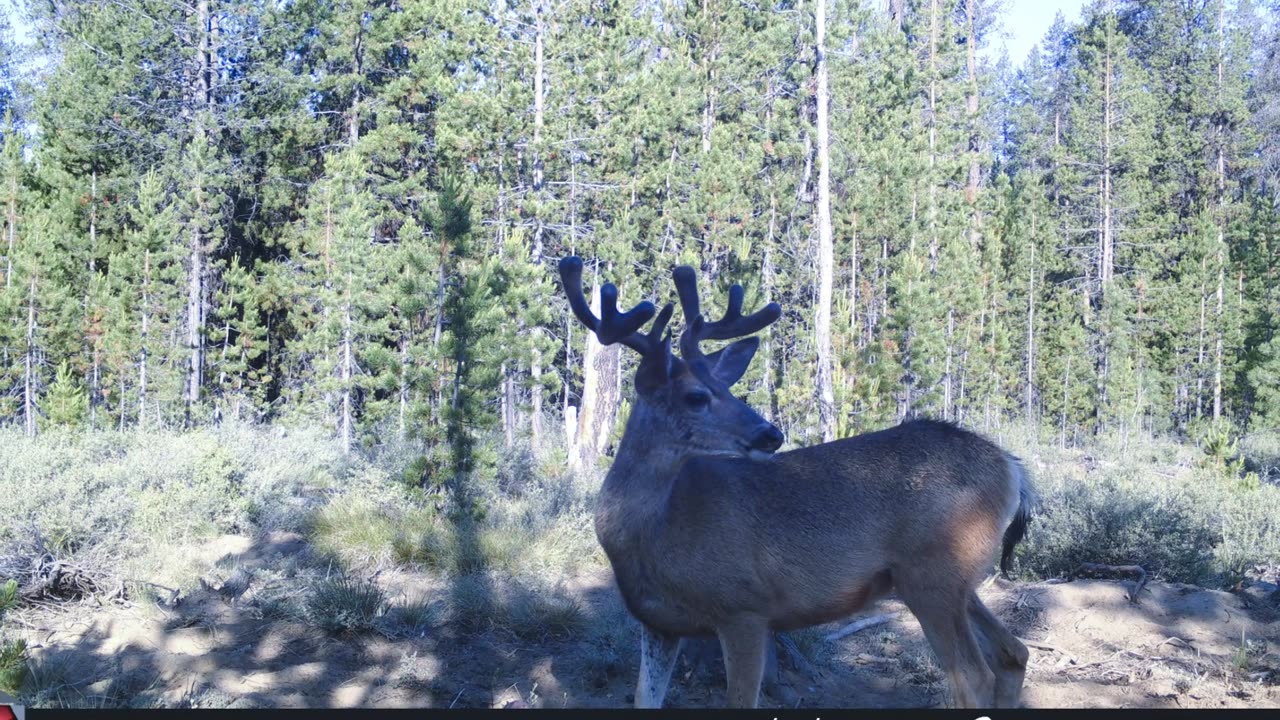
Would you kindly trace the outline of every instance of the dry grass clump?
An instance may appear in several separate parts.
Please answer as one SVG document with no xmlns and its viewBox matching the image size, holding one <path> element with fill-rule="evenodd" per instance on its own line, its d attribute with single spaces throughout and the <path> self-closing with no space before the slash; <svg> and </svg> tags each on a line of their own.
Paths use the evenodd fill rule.
<svg viewBox="0 0 1280 720">
<path fill-rule="evenodd" d="M 356 635 L 373 630 L 386 611 L 386 598 L 380 587 L 371 581 L 342 577 L 322 580 L 311 587 L 304 606 L 305 617 L 313 625 L 332 634 Z"/>
<path fill-rule="evenodd" d="M 593 481 L 566 472 L 562 460 L 541 458 L 525 444 L 497 452 L 499 460 L 492 476 L 474 475 L 468 487 L 474 510 L 468 513 L 451 512 L 449 497 L 425 495 L 418 486 L 406 487 L 394 468 L 363 474 L 360 484 L 347 483 L 312 513 L 307 531 L 316 547 L 351 568 L 378 568 L 394 565 L 417 567 L 458 576 L 493 570 L 522 575 L 563 576 L 583 566 L 603 562 L 592 528 L 590 509 L 594 496 Z"/>
<path fill-rule="evenodd" d="M 477 573 L 453 579 L 448 592 L 448 621 L 465 632 L 506 631 L 523 640 L 537 641 L 574 636 L 588 626 L 588 618 L 584 608 L 577 598 L 543 581 L 533 578 L 514 578 L 488 573 Z"/>
</svg>

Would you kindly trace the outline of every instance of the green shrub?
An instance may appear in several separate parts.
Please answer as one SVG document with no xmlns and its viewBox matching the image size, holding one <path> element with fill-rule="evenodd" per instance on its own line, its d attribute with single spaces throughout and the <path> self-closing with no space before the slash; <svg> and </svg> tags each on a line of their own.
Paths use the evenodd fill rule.
<svg viewBox="0 0 1280 720">
<path fill-rule="evenodd" d="M 1150 454 L 1137 447 L 1127 458 L 1102 458 L 1094 470 L 1083 470 L 1079 453 L 1064 453 L 1050 459 L 1035 477 L 1041 499 L 1038 513 L 1018 554 L 1021 569 L 1035 576 L 1056 576 L 1071 572 L 1082 563 L 1136 564 L 1167 580 L 1207 585 L 1229 584 L 1253 564 L 1280 561 L 1280 488 L 1260 483 L 1231 462 L 1216 461 L 1225 455 L 1219 436 L 1210 434 L 1210 463 L 1153 467 Z"/>
<path fill-rule="evenodd" d="M 29 676 L 29 668 L 26 656 L 26 644 L 24 640 L 20 639 L 12 641 L 0 641 L 0 691 L 13 696 L 19 695 Z"/>
<path fill-rule="evenodd" d="M 93 557 L 95 567 L 121 572 L 182 573 L 174 582 L 194 582 L 196 570 L 174 560 L 174 549 L 218 533 L 245 532 L 251 527 L 266 529 L 299 529 L 327 487 L 345 480 L 364 487 L 363 466 L 343 459 L 339 445 L 321 431 L 310 429 L 264 428 L 229 421 L 220 426 L 182 432 L 162 430 L 81 432 L 53 429 L 29 439 L 14 428 L 0 428 L 0 496 L 5 498 L 5 512 L 0 518 L 0 549 L 38 534 L 54 554 L 84 566 L 86 552 Z"/>
<path fill-rule="evenodd" d="M 54 382 L 49 385 L 47 395 L 43 404 L 48 424 L 57 427 L 76 427 L 82 424 L 89 408 L 89 395 L 80 383 L 75 374 L 70 370 L 68 362 L 64 360 L 58 365 Z"/>
<path fill-rule="evenodd" d="M 1240 451 L 1247 469 L 1258 474 L 1262 480 L 1280 485 L 1280 429 L 1264 429 L 1247 434 L 1240 440 Z"/>
<path fill-rule="evenodd" d="M 0 620 L 7 611 L 16 607 L 18 603 L 18 591 L 19 587 L 16 579 L 10 579 L 0 586 Z"/>
</svg>

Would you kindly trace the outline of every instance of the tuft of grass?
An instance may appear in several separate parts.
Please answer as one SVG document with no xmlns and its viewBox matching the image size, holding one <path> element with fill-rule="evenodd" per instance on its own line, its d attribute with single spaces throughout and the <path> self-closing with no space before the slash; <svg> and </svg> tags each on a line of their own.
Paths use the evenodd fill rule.
<svg viewBox="0 0 1280 720">
<path fill-rule="evenodd" d="M 309 524 L 308 533 L 315 548 L 321 554 L 339 558 L 350 567 L 366 563 L 377 564 L 389 558 L 392 545 L 399 533 L 395 517 L 371 501 L 347 493 L 332 500 L 315 512 Z"/>
<path fill-rule="evenodd" d="M 531 593 L 523 593 L 506 607 L 505 619 L 510 630 L 518 637 L 529 640 L 541 640 L 549 637 L 562 638 L 575 635 L 584 627 L 586 620 L 582 605 L 576 599 L 566 595 Z"/>
<path fill-rule="evenodd" d="M 815 665 L 825 665 L 829 657 L 831 645 L 825 638 L 823 631 L 816 627 L 811 627 L 787 633 L 799 652 L 806 660 Z"/>
<path fill-rule="evenodd" d="M 500 607 L 486 578 L 479 575 L 470 575 L 457 578 L 452 582 L 448 604 L 451 623 L 468 632 L 481 632 L 489 629 L 499 616 L 497 611 Z"/>
<path fill-rule="evenodd" d="M 478 573 L 457 578 L 453 582 L 449 598 L 450 622 L 467 632 L 480 632 L 490 630 L 503 630 L 525 640 L 543 640 L 553 637 L 575 636 L 587 629 L 588 619 L 583 607 L 577 599 L 535 581 L 522 582 L 514 580 L 496 587 L 492 577 Z"/>
<path fill-rule="evenodd" d="M 386 603 L 383 591 L 373 582 L 348 578 L 324 579 L 315 585 L 304 603 L 305 617 L 313 624 L 325 631 L 334 634 L 359 634 L 372 630 L 384 611 Z"/>
<path fill-rule="evenodd" d="M 419 598 L 391 607 L 387 614 L 387 620 L 393 624 L 393 632 L 411 635 L 418 635 L 435 626 L 440 620 L 440 605 L 423 598 Z"/>
</svg>

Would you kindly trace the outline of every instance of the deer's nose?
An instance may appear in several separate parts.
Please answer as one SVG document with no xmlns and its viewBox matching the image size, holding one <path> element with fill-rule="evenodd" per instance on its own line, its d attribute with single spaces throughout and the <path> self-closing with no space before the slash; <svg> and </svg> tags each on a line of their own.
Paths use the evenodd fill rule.
<svg viewBox="0 0 1280 720">
<path fill-rule="evenodd" d="M 771 453 L 776 451 L 784 443 L 784 437 L 781 431 L 771 424 L 766 423 L 757 429 L 750 442 L 750 448 L 754 450 Z"/>
</svg>

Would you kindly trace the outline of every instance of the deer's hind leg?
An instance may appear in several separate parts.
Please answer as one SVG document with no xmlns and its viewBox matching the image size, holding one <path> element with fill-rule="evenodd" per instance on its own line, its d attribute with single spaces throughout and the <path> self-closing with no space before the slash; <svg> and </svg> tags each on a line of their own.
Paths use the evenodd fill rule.
<svg viewBox="0 0 1280 720">
<path fill-rule="evenodd" d="M 661 709 L 684 639 L 657 633 L 641 622 L 641 656 L 639 676 L 635 696 L 635 708 Z"/>
<path fill-rule="evenodd" d="M 995 675 L 989 666 L 970 621 L 968 602 L 970 592 L 961 579 L 953 576 L 950 582 L 939 584 L 939 578 L 934 578 L 932 584 L 911 579 L 899 580 L 898 587 L 900 597 L 916 617 L 943 670 L 948 676 L 953 694 L 953 704 L 959 708 L 976 708 L 991 707 L 995 698 Z"/>
<path fill-rule="evenodd" d="M 988 665 L 995 675 L 995 708 L 1013 708 L 1018 707 L 1029 655 L 1028 650 L 981 601 L 975 593 L 971 593 L 969 600 L 969 616 L 984 652 Z"/>
</svg>

